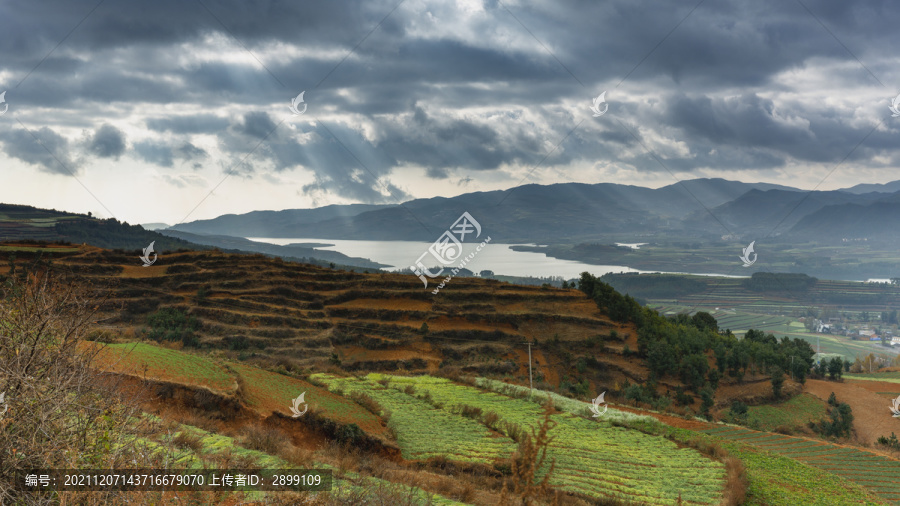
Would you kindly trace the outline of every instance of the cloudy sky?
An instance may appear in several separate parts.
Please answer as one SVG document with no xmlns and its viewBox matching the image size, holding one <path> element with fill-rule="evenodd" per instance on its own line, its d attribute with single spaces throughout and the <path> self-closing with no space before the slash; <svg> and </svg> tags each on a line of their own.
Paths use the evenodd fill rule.
<svg viewBox="0 0 900 506">
<path fill-rule="evenodd" d="M 285 1 L 265 0 L 6 0 L 0 4 L 0 93 L 6 91 L 0 117 L 0 201 L 112 216 L 131 223 L 188 221 L 260 209 L 306 208 L 339 203 L 396 203 L 409 199 L 508 188 L 522 183 L 611 182 L 657 187 L 700 176 L 775 182 L 805 188 L 834 189 L 860 183 L 900 180 L 900 118 L 891 118 L 891 99 L 900 93 L 900 3 L 884 0 L 706 1 L 446 0 Z M 604 90 L 609 112 L 596 118 L 589 107 Z M 303 101 L 296 116 L 288 107 L 302 91 Z"/>
</svg>

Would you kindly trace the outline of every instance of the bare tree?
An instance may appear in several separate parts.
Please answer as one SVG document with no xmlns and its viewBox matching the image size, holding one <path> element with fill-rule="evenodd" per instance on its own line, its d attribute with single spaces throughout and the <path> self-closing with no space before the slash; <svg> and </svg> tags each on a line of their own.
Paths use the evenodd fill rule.
<svg viewBox="0 0 900 506">
<path fill-rule="evenodd" d="M 37 264 L 26 269 L 14 266 L 0 287 L 0 392 L 4 397 L 6 411 L 0 417 L 0 504 L 16 503 L 41 504 L 57 502 L 50 494 L 23 493 L 13 481 L 17 474 L 30 469 L 62 469 L 115 468 L 138 462 L 136 458 L 134 430 L 127 430 L 135 421 L 135 403 L 123 397 L 115 376 L 105 375 L 93 367 L 102 351 L 101 345 L 84 340 L 98 303 L 88 282 L 56 272 L 48 265 Z"/>
</svg>

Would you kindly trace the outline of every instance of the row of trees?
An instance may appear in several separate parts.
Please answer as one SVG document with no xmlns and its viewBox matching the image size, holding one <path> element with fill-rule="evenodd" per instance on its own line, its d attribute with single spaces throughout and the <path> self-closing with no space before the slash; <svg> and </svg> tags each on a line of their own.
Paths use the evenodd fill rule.
<svg viewBox="0 0 900 506">
<path fill-rule="evenodd" d="M 608 284 L 585 271 L 578 282 L 578 288 L 591 297 L 616 322 L 634 322 L 638 330 L 638 355 L 645 359 L 650 372 L 650 385 L 666 376 L 678 377 L 690 390 L 700 394 L 706 389 L 715 390 L 721 377 L 726 374 L 741 381 L 748 372 L 783 376 L 787 371 L 800 381 L 804 381 L 813 365 L 815 353 L 807 341 L 798 338 L 777 340 L 774 335 L 751 329 L 741 341 L 729 330 L 719 332 L 717 320 L 707 312 L 698 312 L 692 316 L 683 314 L 667 319 L 654 310 L 640 306 L 632 297 L 620 294 Z M 715 358 L 715 366 L 710 368 L 710 354 Z"/>
</svg>

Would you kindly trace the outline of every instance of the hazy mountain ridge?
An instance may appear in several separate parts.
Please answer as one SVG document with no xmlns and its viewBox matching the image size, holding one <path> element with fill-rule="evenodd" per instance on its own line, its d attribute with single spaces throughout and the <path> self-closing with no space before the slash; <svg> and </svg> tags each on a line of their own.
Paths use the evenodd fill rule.
<svg viewBox="0 0 900 506">
<path fill-rule="evenodd" d="M 693 213 L 685 223 L 687 228 L 706 230 L 722 230 L 723 224 L 732 233 L 739 235 L 777 235 L 789 230 L 804 218 L 828 206 L 848 204 L 864 204 L 873 202 L 884 197 L 883 193 L 854 194 L 843 191 L 802 192 L 794 191 L 772 190 L 762 191 L 754 189 L 731 201 L 706 211 Z"/>
<path fill-rule="evenodd" d="M 861 240 L 897 243 L 896 232 L 900 226 L 900 191 L 884 199 L 867 204 L 850 203 L 826 206 L 816 212 L 803 217 L 790 232 L 801 238 L 827 240 L 831 242 L 840 242 L 844 240 Z"/>
<path fill-rule="evenodd" d="M 495 240 L 502 237 L 503 242 L 591 241 L 604 234 L 651 233 L 672 228 L 692 213 L 702 212 L 735 200 L 752 190 L 803 194 L 802 190 L 768 183 L 746 183 L 721 179 L 694 179 L 655 189 L 614 183 L 563 183 L 551 185 L 525 185 L 508 190 L 468 193 L 449 198 L 441 197 L 411 200 L 400 206 L 377 206 L 369 211 L 359 208 L 340 213 L 341 206 L 332 206 L 333 216 L 315 221 L 314 210 L 295 210 L 256 212 L 265 214 L 226 215 L 213 219 L 178 225 L 173 229 L 208 234 L 284 237 L 310 237 L 326 239 L 407 240 L 432 241 L 465 211 L 469 212 Z M 266 226 L 249 230 L 246 224 L 262 216 L 266 219 Z M 306 222 L 298 221 L 297 216 L 309 218 Z M 721 234 L 721 225 L 717 229 L 710 231 Z"/>
<path fill-rule="evenodd" d="M 289 235 L 283 235 L 285 228 L 299 227 L 306 223 L 313 223 L 353 216 L 365 212 L 392 206 L 388 205 L 350 204 L 348 205 L 332 205 L 311 209 L 292 209 L 277 211 L 268 210 L 254 211 L 240 215 L 232 214 L 226 214 L 210 220 L 198 220 L 193 222 L 178 224 L 169 228 L 180 231 L 198 233 L 208 235 L 228 235 L 246 237 L 297 237 Z"/>
</svg>

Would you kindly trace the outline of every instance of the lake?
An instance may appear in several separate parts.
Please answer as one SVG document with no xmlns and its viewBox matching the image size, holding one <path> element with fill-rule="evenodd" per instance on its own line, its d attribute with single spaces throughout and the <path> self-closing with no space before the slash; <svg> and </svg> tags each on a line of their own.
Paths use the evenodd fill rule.
<svg viewBox="0 0 900 506">
<path fill-rule="evenodd" d="M 466 268 L 476 272 L 483 270 L 491 270 L 498 275 L 541 277 L 558 276 L 568 279 L 580 277 L 581 273 L 587 271 L 598 277 L 608 273 L 631 272 L 659 272 L 657 271 L 642 271 L 623 266 L 611 265 L 593 265 L 575 261 L 552 258 L 541 253 L 516 251 L 510 249 L 511 244 L 492 243 L 487 244 L 475 257 L 466 264 Z M 336 240 L 312 238 L 270 238 L 246 237 L 250 240 L 279 245 L 302 243 L 328 244 L 332 246 L 318 248 L 339 252 L 352 257 L 367 258 L 375 262 L 390 265 L 382 270 L 408 269 L 428 248 L 432 243 L 428 242 L 409 241 Z M 463 243 L 463 257 L 475 251 L 478 243 Z M 423 260 L 426 266 L 434 266 L 439 263 L 429 253 Z M 718 274 L 702 274 L 713 276 Z"/>
</svg>

